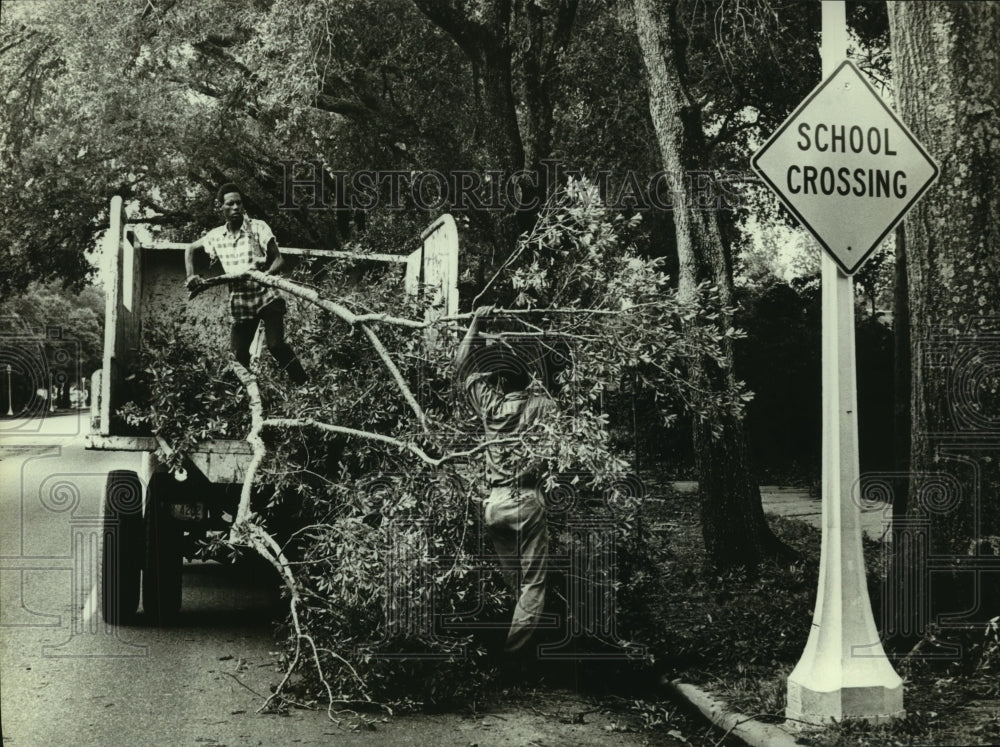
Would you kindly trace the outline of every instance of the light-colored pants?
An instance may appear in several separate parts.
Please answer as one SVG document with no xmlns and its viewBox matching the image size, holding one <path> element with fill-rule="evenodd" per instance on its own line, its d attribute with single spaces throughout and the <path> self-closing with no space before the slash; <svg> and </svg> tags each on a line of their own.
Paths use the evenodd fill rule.
<svg viewBox="0 0 1000 747">
<path fill-rule="evenodd" d="M 534 489 L 507 487 L 494 487 L 484 504 L 484 518 L 487 531 L 499 559 L 505 582 L 518 597 L 504 651 L 510 653 L 520 651 L 527 643 L 542 617 L 545 598 L 545 580 L 548 556 L 547 529 L 544 503 L 540 494 Z"/>
</svg>

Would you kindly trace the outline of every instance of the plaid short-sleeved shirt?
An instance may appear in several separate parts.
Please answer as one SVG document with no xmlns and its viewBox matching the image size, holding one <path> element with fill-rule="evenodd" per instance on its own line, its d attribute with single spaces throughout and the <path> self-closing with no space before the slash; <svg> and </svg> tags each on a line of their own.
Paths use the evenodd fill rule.
<svg viewBox="0 0 1000 747">
<path fill-rule="evenodd" d="M 267 246 L 274 236 L 269 226 L 263 221 L 244 216 L 242 225 L 236 234 L 231 233 L 225 224 L 206 233 L 203 243 L 209 258 L 219 260 L 225 273 L 238 273 L 250 268 L 255 260 L 265 258 Z M 230 311 L 234 321 L 252 320 L 256 318 L 259 310 L 280 297 L 276 290 L 249 280 L 241 280 L 230 283 Z"/>
</svg>

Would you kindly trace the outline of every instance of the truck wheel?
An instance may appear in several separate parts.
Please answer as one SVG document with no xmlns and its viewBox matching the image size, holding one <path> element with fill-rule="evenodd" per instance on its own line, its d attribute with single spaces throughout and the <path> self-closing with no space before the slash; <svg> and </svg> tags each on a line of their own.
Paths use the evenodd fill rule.
<svg viewBox="0 0 1000 747">
<path fill-rule="evenodd" d="M 153 625 L 162 625 L 171 621 L 180 609 L 182 582 L 182 547 L 183 531 L 180 525 L 170 514 L 168 502 L 175 483 L 170 476 L 165 474 L 154 474 L 150 481 L 146 503 L 145 524 L 145 560 L 142 585 L 143 609 Z"/>
<path fill-rule="evenodd" d="M 136 472 L 118 470 L 108 473 L 104 497 L 103 536 L 101 575 L 101 594 L 102 612 L 105 622 L 112 625 L 126 624 L 135 614 L 139 603 L 140 579 L 143 557 L 142 486 Z"/>
</svg>

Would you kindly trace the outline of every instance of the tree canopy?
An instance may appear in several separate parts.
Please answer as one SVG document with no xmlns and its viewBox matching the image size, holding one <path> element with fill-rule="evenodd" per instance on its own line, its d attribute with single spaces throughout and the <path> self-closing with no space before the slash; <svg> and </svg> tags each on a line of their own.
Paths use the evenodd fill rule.
<svg viewBox="0 0 1000 747">
<path fill-rule="evenodd" d="M 518 201 L 534 207 L 516 211 L 505 198 L 497 210 L 465 210 L 470 263 L 502 261 L 554 187 L 543 163 L 554 158 L 569 169 L 610 172 L 618 190 L 632 171 L 642 189 L 658 167 L 635 37 L 622 27 L 613 4 L 578 2 L 383 0 L 360 2 L 278 0 L 236 4 L 223 0 L 105 0 L 76 4 L 15 0 L 5 3 L 0 21 L 0 78 L 5 81 L 0 139 L 0 240 L 9 261 L 3 290 L 22 289 L 33 278 L 61 277 L 78 282 L 90 272 L 82 256 L 100 233 L 111 195 L 122 195 L 132 216 L 186 240 L 215 220 L 211 205 L 216 185 L 231 179 L 245 185 L 248 206 L 270 219 L 284 245 L 331 247 L 348 240 L 377 243 L 381 252 L 412 236 L 430 217 L 408 192 L 394 202 L 391 183 L 349 184 L 346 192 L 369 191 L 365 209 L 310 210 L 314 195 L 307 187 L 286 195 L 287 175 L 309 178 L 312 160 L 326 164 L 327 195 L 335 194 L 337 174 L 366 172 L 511 174 Z M 816 12 L 805 3 L 762 1 L 748 4 L 677 3 L 674 11 L 683 30 L 690 99 L 705 119 L 711 168 L 741 166 L 754 133 L 770 130 L 814 82 L 806 60 L 815 58 Z M 657 229 L 670 216 L 654 215 L 648 222 L 646 252 L 669 255 L 669 233 Z M 439 183 L 429 179 L 423 186 L 432 193 Z M 359 234 L 358 224 L 377 229 Z"/>
</svg>

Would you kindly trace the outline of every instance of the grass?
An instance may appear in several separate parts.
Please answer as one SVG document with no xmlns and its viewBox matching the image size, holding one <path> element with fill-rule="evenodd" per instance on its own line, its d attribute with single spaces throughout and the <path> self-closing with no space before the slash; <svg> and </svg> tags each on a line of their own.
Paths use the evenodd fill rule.
<svg viewBox="0 0 1000 747">
<path fill-rule="evenodd" d="M 708 576 L 702 573 L 704 559 L 696 495 L 673 495 L 661 486 L 647 502 L 647 517 L 665 550 L 660 568 L 633 583 L 635 588 L 623 595 L 622 615 L 635 640 L 646 642 L 654 653 L 658 674 L 696 684 L 730 704 L 732 709 L 768 721 L 783 721 L 787 677 L 802 653 L 811 624 L 819 564 L 820 532 L 795 519 L 768 518 L 777 535 L 801 553 L 804 561 L 795 565 L 765 567 L 755 578 L 742 573 Z M 896 656 L 893 664 L 904 679 L 906 718 L 889 725 L 876 727 L 861 723 L 842 723 L 820 732 L 802 734 L 803 745 L 941 745 L 988 744 L 1000 742 L 1000 697 L 995 660 L 1000 659 L 1000 642 L 995 637 L 980 645 L 978 669 L 965 662 L 945 662 L 936 665 Z M 865 541 L 872 598 L 877 599 L 879 578 L 884 564 L 881 542 Z M 639 710 L 656 713 L 663 703 L 643 697 Z M 647 716 L 653 729 L 657 719 Z"/>
</svg>

